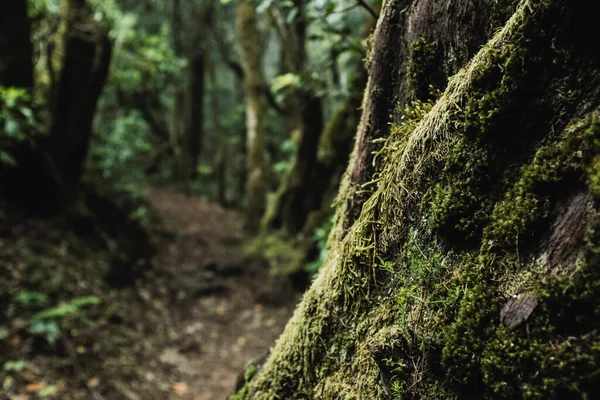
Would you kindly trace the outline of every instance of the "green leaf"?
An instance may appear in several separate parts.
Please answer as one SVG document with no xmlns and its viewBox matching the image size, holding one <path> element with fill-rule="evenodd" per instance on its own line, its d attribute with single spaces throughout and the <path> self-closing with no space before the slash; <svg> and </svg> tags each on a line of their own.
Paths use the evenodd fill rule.
<svg viewBox="0 0 600 400">
<path fill-rule="evenodd" d="M 58 387 L 55 385 L 49 385 L 45 387 L 39 392 L 39 397 L 43 398 L 52 396 L 56 394 L 58 390 Z"/>
<path fill-rule="evenodd" d="M 29 108 L 25 107 L 21 107 L 19 110 L 26 118 L 31 119 L 33 118 L 33 111 Z"/>
<path fill-rule="evenodd" d="M 36 292 L 20 291 L 14 299 L 14 301 L 23 305 L 37 304 L 41 305 L 47 303 L 47 297 L 44 293 Z"/>
<path fill-rule="evenodd" d="M 263 0 L 258 6 L 256 9 L 256 12 L 260 14 L 267 10 L 274 2 L 274 0 Z"/>
<path fill-rule="evenodd" d="M 19 123 L 12 118 L 7 118 L 5 122 L 4 130 L 9 137 L 14 137 L 16 138 L 20 136 L 18 133 L 19 129 Z"/>
<path fill-rule="evenodd" d="M 0 163 L 1 163 L 14 167 L 18 166 L 17 165 L 17 163 L 15 159 L 8 153 L 4 151 L 0 151 Z"/>
<path fill-rule="evenodd" d="M 30 325 L 28 329 L 32 334 L 43 335 L 50 345 L 54 344 L 61 334 L 59 326 L 57 322 L 53 320 L 47 321 L 44 320 L 40 321 L 35 320 L 30 322 Z"/>
<path fill-rule="evenodd" d="M 102 302 L 98 297 L 94 296 L 90 296 L 88 297 L 83 297 L 74 299 L 66 303 L 61 304 L 58 306 L 44 310 L 35 314 L 30 318 L 33 320 L 38 320 L 59 319 L 64 317 L 70 315 L 77 313 L 81 307 L 89 305 L 98 304 Z"/>
<path fill-rule="evenodd" d="M 16 361 L 8 361 L 3 364 L 3 370 L 8 372 L 10 371 L 19 372 L 23 370 L 27 367 L 27 362 L 23 360 L 18 360 Z"/>
<path fill-rule="evenodd" d="M 298 13 L 298 8 L 294 7 L 295 8 L 291 9 L 286 18 L 287 23 L 290 23 L 297 17 Z"/>
<path fill-rule="evenodd" d="M 301 80 L 299 76 L 295 74 L 291 73 L 287 73 L 279 76 L 275 78 L 271 87 L 272 91 L 277 92 L 287 88 L 296 88 L 301 86 Z"/>
</svg>

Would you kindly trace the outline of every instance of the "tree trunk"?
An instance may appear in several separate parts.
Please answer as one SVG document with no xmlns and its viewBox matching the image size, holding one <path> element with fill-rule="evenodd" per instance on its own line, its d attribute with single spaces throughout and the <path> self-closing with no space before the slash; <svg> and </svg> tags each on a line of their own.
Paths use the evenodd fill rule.
<svg viewBox="0 0 600 400">
<path fill-rule="evenodd" d="M 0 85 L 8 87 L 16 87 L 29 89 L 33 88 L 33 51 L 31 40 L 31 24 L 28 15 L 27 0 L 15 0 L 13 1 L 6 1 L 0 8 Z"/>
<path fill-rule="evenodd" d="M 244 72 L 244 87 L 246 103 L 247 153 L 247 180 L 246 189 L 248 206 L 247 211 L 248 216 L 247 228 L 253 231 L 257 229 L 265 208 L 265 180 L 264 153 L 262 113 L 264 108 L 263 83 L 260 62 L 259 36 L 256 25 L 256 12 L 254 3 L 249 0 L 243 0 L 239 3 L 236 13 L 236 28 L 240 43 L 243 68 Z"/>
<path fill-rule="evenodd" d="M 52 107 L 49 139 L 52 157 L 63 188 L 69 192 L 73 192 L 77 189 L 82 173 L 92 134 L 92 125 L 97 103 L 107 77 L 111 58 L 111 43 L 106 33 L 95 23 L 90 9 L 84 0 L 67 0 L 63 3 L 65 15 L 60 32 L 60 45 L 57 50 L 61 61 Z"/>
<path fill-rule="evenodd" d="M 310 236 L 332 213 L 332 202 L 338 190 L 343 173 L 347 167 L 352 149 L 354 135 L 362 113 L 360 109 L 367 80 L 367 70 L 361 66 L 351 77 L 349 86 L 351 91 L 340 106 L 334 113 L 325 126 L 319 140 L 316 163 L 310 172 L 305 199 L 307 217 L 301 231 Z"/>
<path fill-rule="evenodd" d="M 353 140 L 362 112 L 361 108 L 368 77 L 366 66 L 362 62 L 364 55 L 354 51 L 353 63 L 359 66 L 351 73 L 348 85 L 349 93 L 339 107 L 327 122 L 319 140 L 316 165 L 313 169 L 309 178 L 310 183 L 306 195 L 306 199 L 310 212 L 302 231 L 311 236 L 315 228 L 319 227 L 332 212 L 331 205 L 339 186 L 343 172 L 347 167 L 352 148 Z M 371 18 L 367 23 L 362 34 L 363 38 L 367 39 L 375 28 L 376 20 Z M 381 8 L 381 1 L 376 1 L 372 8 L 378 14 Z"/>
<path fill-rule="evenodd" d="M 600 38 L 596 33 L 596 19 L 584 1 L 555 0 L 494 4 L 481 0 L 460 3 L 453 0 L 408 2 L 395 0 L 385 2 L 374 37 L 365 105 L 351 162 L 340 189 L 334 230 L 330 236 L 325 263 L 265 363 L 246 372 L 246 384 L 232 399 L 440 398 L 596 398 L 600 393 L 598 384 L 600 337 L 600 105 Z M 446 87 L 426 101 L 411 101 L 424 95 L 411 72 L 428 70 L 432 65 Z M 421 57 L 425 45 L 433 47 L 435 57 Z"/>
<path fill-rule="evenodd" d="M 308 100 L 301 115 L 302 127 L 298 148 L 290 171 L 280 186 L 270 210 L 265 214 L 265 226 L 271 229 L 283 228 L 288 234 L 296 234 L 302 229 L 309 213 L 314 207 L 314 200 L 310 195 L 311 188 L 314 183 L 310 180 L 316 165 L 318 147 L 320 135 L 323 129 L 323 122 L 321 99 L 312 95 Z"/>
<path fill-rule="evenodd" d="M 221 108 L 219 94 L 219 89 L 214 58 L 210 57 L 208 61 L 208 75 L 211 87 L 211 115 L 214 129 L 217 135 L 218 147 L 218 153 L 216 161 L 217 198 L 220 204 L 226 206 L 228 202 L 227 190 L 229 173 L 229 145 L 228 134 L 223 128 L 221 121 Z"/>
<path fill-rule="evenodd" d="M 176 83 L 176 85 L 173 103 L 173 108 L 171 111 L 171 119 L 170 140 L 174 149 L 177 179 L 182 183 L 187 184 L 190 176 L 187 158 L 187 153 L 185 149 L 187 143 L 184 138 L 185 126 L 185 118 L 184 116 L 186 92 L 183 88 L 185 84 L 185 80 Z M 183 26 L 181 4 L 181 0 L 173 0 L 171 14 L 172 41 L 174 53 L 177 57 L 184 57 L 183 42 Z"/>
<path fill-rule="evenodd" d="M 287 125 L 291 133 L 298 132 L 298 150 L 295 156 L 289 173 L 281 183 L 273 201 L 264 217 L 264 227 L 271 229 L 283 229 L 291 235 L 300 232 L 313 205 L 309 193 L 312 183 L 310 179 L 315 168 L 319 140 L 323 127 L 322 101 L 310 91 L 297 91 L 288 101 L 287 107 L 289 111 Z M 295 6 L 298 11 L 297 17 L 291 22 L 285 21 L 282 15 L 275 9 L 272 14 L 278 29 L 283 51 L 283 72 L 291 72 L 300 76 L 306 73 L 305 69 L 307 60 L 306 49 L 306 33 L 307 29 L 305 12 L 306 2 L 302 0 L 295 0 Z"/>
<path fill-rule="evenodd" d="M 186 129 L 185 136 L 188 144 L 187 148 L 189 161 L 190 177 L 195 180 L 198 176 L 198 165 L 202 149 L 204 130 L 204 96 L 205 58 L 202 50 L 188 59 L 188 76 L 186 105 L 187 109 L 185 114 L 186 124 Z"/>
</svg>

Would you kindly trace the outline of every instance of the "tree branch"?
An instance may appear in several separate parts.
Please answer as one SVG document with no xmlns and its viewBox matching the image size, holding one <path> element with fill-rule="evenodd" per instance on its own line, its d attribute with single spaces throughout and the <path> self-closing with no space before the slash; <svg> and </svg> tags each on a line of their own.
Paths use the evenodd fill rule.
<svg viewBox="0 0 600 400">
<path fill-rule="evenodd" d="M 373 17 L 373 18 L 378 19 L 379 15 L 373 10 L 365 0 L 356 0 L 359 5 L 369 12 Z"/>
</svg>

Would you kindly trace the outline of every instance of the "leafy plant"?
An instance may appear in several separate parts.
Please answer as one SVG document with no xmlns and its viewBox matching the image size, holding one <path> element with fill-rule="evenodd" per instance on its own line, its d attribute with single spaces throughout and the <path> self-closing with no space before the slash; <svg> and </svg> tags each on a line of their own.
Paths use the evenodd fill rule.
<svg viewBox="0 0 600 400">
<path fill-rule="evenodd" d="M 9 149 L 15 145 L 26 141 L 33 142 L 33 138 L 38 128 L 38 124 L 34 112 L 32 104 L 31 97 L 26 90 L 16 88 L 0 86 L 0 163 L 5 165 L 16 166 L 17 162 L 11 153 Z"/>
<path fill-rule="evenodd" d="M 44 305 L 48 301 L 47 297 L 44 293 L 36 292 L 21 291 L 15 296 L 14 301 L 24 306 L 29 306 Z"/>
<path fill-rule="evenodd" d="M 27 367 L 27 362 L 23 360 L 10 360 L 12 361 L 8 361 L 3 364 L 3 370 L 9 372 L 19 372 L 23 370 Z"/>
<path fill-rule="evenodd" d="M 27 331 L 33 335 L 44 337 L 49 344 L 54 344 L 61 335 L 60 322 L 67 317 L 78 315 L 82 308 L 91 305 L 96 305 L 101 303 L 101 299 L 95 296 L 88 296 L 73 299 L 57 306 L 45 309 L 35 313 L 27 321 Z M 26 295 L 21 297 L 28 298 Z"/>
<path fill-rule="evenodd" d="M 84 297 L 76 298 L 66 303 L 61 304 L 55 307 L 50 308 L 37 313 L 32 316 L 31 320 L 45 320 L 60 319 L 67 316 L 76 314 L 83 307 L 90 305 L 96 305 L 101 303 L 101 300 L 95 296 Z"/>
</svg>

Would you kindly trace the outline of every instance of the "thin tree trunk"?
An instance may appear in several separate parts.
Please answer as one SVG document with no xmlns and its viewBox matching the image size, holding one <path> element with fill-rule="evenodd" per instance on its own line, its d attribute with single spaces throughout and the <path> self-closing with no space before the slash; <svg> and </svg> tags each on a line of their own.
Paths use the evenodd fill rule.
<svg viewBox="0 0 600 400">
<path fill-rule="evenodd" d="M 302 129 L 297 152 L 294 157 L 292 168 L 280 186 L 273 204 L 265 216 L 265 223 L 267 228 L 274 229 L 284 228 L 288 234 L 295 234 L 301 231 L 307 217 L 313 206 L 313 202 L 310 196 L 311 187 L 316 182 L 310 181 L 316 165 L 320 134 L 323 130 L 323 120 L 321 99 L 314 96 L 309 99 L 301 113 Z"/>
<path fill-rule="evenodd" d="M 33 86 L 33 50 L 31 40 L 31 24 L 28 15 L 27 4 L 27 0 L 12 0 L 8 1 L 4 1 L 0 9 L 0 85 L 31 89 Z"/>
<path fill-rule="evenodd" d="M 171 121 L 170 138 L 171 144 L 174 150 L 177 180 L 187 185 L 189 177 L 189 170 L 185 146 L 186 142 L 184 138 L 185 122 L 184 114 L 186 93 L 183 88 L 184 82 L 178 82 L 175 88 L 173 107 L 171 111 Z M 181 5 L 181 0 L 173 0 L 171 12 L 171 19 L 172 39 L 174 54 L 178 57 L 184 57 L 182 37 L 183 31 L 183 27 Z"/>
<path fill-rule="evenodd" d="M 236 11 L 236 27 L 241 49 L 242 61 L 244 73 L 244 87 L 246 102 L 246 123 L 247 135 L 246 139 L 247 157 L 247 182 L 246 186 L 247 204 L 247 228 L 253 231 L 258 229 L 260 221 L 265 209 L 265 176 L 262 114 L 264 109 L 263 88 L 259 45 L 260 41 L 256 23 L 256 12 L 254 3 L 250 0 L 242 0 L 239 4 Z"/>
<path fill-rule="evenodd" d="M 204 82 L 205 74 L 205 58 L 202 50 L 189 59 L 186 106 L 186 111 L 185 115 L 186 123 L 185 137 L 186 137 L 189 164 L 188 165 L 190 179 L 196 179 L 198 175 L 198 165 L 202 149 L 204 130 L 204 96 L 205 86 Z"/>
<path fill-rule="evenodd" d="M 216 163 L 217 199 L 221 205 L 228 205 L 227 189 L 228 183 L 228 169 L 229 147 L 228 134 L 223 128 L 221 122 L 221 111 L 218 82 L 216 71 L 214 57 L 211 56 L 207 61 L 208 75 L 211 86 L 210 98 L 211 104 L 211 115 L 214 129 L 217 136 L 218 146 L 218 153 Z"/>
</svg>

